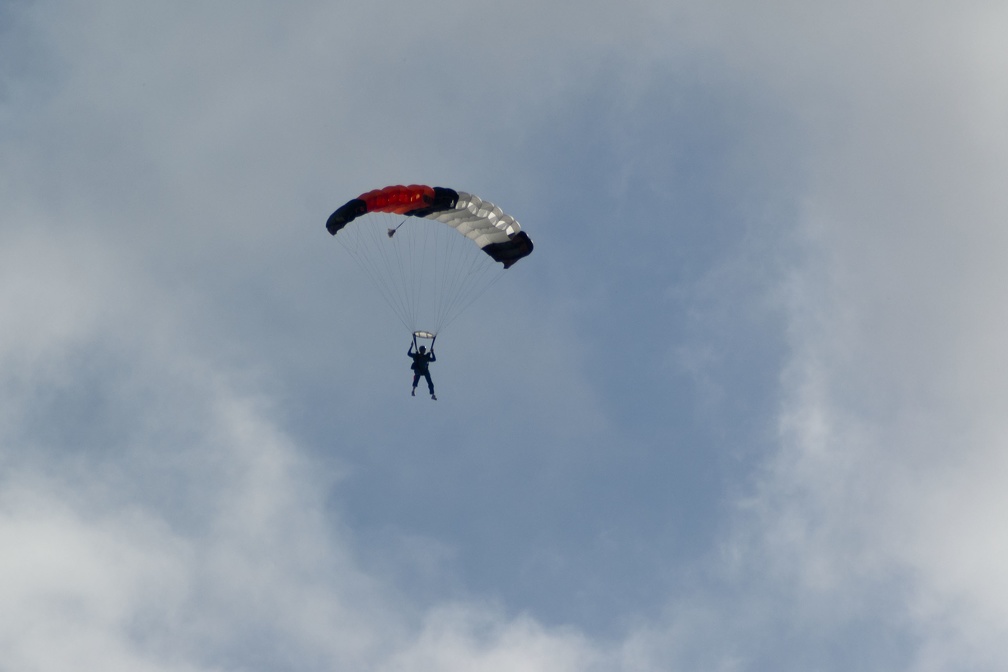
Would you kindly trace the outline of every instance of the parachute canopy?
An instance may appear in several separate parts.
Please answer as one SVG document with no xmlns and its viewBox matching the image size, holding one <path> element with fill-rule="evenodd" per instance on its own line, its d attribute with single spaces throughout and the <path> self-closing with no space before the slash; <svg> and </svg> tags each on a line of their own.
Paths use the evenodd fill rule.
<svg viewBox="0 0 1008 672">
<path fill-rule="evenodd" d="M 383 296 L 410 332 L 423 331 L 435 334 L 483 294 L 503 271 L 532 252 L 534 244 L 515 219 L 490 202 L 468 193 L 446 188 L 421 185 L 395 185 L 367 192 L 339 207 L 327 220 L 327 229 L 345 247 L 381 290 Z"/>
<path fill-rule="evenodd" d="M 370 191 L 338 208 L 327 220 L 327 229 L 334 236 L 350 222 L 367 213 L 382 212 L 431 219 L 449 225 L 467 237 L 492 258 L 507 268 L 532 252 L 533 244 L 527 234 L 521 231 L 517 221 L 493 204 L 474 195 L 445 188 L 420 185 L 401 186 L 397 185 Z"/>
</svg>

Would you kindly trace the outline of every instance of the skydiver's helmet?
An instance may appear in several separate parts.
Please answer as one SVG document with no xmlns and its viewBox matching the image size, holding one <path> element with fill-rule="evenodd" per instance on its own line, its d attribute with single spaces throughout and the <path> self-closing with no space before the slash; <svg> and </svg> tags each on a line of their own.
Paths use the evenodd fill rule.
<svg viewBox="0 0 1008 672">
<path fill-rule="evenodd" d="M 419 351 L 422 355 L 423 354 L 426 352 L 426 348 L 424 345 L 420 345 L 419 347 Z"/>
</svg>

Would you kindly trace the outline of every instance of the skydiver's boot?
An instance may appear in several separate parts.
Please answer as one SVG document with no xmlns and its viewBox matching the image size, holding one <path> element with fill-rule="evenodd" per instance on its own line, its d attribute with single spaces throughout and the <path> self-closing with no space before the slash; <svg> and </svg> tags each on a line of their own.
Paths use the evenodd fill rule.
<svg viewBox="0 0 1008 672">
<path fill-rule="evenodd" d="M 436 395 L 433 393 L 431 393 L 431 399 L 436 401 L 437 399 Z"/>
<path fill-rule="evenodd" d="M 411 396 L 414 396 L 415 398 L 415 392 L 416 388 L 414 386 L 411 391 Z"/>
</svg>

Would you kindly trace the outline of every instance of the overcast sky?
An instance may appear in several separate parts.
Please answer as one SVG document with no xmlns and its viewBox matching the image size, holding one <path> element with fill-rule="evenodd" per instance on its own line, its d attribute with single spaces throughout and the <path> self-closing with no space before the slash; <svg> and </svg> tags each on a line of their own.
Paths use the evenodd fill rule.
<svg viewBox="0 0 1008 672">
<path fill-rule="evenodd" d="M 0 670 L 121 672 L 298 671 L 990 671 L 1008 669 L 1008 533 L 1008 353 L 1008 7 L 1004 2 L 572 1 L 174 2 L 0 0 Z M 403 182 L 446 186 L 484 196 L 518 219 L 537 247 L 438 339 L 437 401 L 409 396 L 408 334 L 323 225 L 335 207 L 369 189 Z"/>
</svg>

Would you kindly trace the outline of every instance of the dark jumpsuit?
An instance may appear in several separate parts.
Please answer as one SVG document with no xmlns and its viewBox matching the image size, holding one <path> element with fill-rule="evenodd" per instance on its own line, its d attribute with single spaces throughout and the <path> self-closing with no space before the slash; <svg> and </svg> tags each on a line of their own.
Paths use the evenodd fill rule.
<svg viewBox="0 0 1008 672">
<path fill-rule="evenodd" d="M 436 358 L 433 351 L 425 352 L 414 352 L 412 344 L 407 354 L 413 361 L 411 368 L 414 372 L 412 387 L 415 389 L 421 376 L 425 378 L 430 394 L 434 396 L 434 386 L 429 371 L 429 363 L 435 362 Z"/>
</svg>

